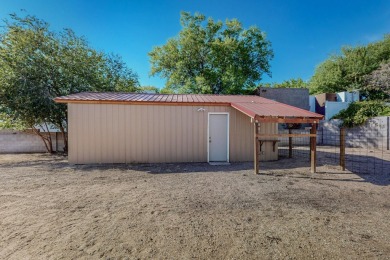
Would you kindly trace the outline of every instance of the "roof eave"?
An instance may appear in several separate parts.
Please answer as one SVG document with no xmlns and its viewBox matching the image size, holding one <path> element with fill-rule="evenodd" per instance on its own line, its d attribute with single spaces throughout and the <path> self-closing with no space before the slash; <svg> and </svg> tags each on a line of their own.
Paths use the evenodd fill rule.
<svg viewBox="0 0 390 260">
<path fill-rule="evenodd" d="M 277 116 L 279 117 L 273 116 L 264 116 L 256 115 L 255 118 L 256 121 L 266 123 L 319 123 L 320 120 L 323 120 L 323 116 L 321 117 L 311 117 L 293 116 L 289 117 Z"/>
</svg>

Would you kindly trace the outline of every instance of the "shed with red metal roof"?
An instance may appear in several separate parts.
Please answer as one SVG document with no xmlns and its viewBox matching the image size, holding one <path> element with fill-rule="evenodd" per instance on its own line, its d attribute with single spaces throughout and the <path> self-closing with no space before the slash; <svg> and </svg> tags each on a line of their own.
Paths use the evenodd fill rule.
<svg viewBox="0 0 390 260">
<path fill-rule="evenodd" d="M 269 161 L 278 159 L 277 149 L 278 123 L 309 123 L 315 125 L 322 119 L 322 115 L 317 114 L 258 96 L 230 95 L 145 94 L 137 93 L 106 93 L 84 92 L 55 98 L 56 103 L 68 103 L 68 134 L 69 144 L 68 157 L 70 163 L 79 164 L 102 163 L 151 163 L 174 162 L 228 162 L 255 161 L 255 167 L 259 160 Z M 315 136 L 315 130 L 311 136 Z"/>
</svg>

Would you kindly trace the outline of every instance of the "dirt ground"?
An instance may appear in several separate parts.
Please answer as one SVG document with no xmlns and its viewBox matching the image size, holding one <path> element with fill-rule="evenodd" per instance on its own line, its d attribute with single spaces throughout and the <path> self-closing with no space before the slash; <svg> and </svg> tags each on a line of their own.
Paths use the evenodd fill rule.
<svg viewBox="0 0 390 260">
<path fill-rule="evenodd" d="M 321 166 L 318 174 L 310 174 L 308 164 L 304 167 L 294 159 L 285 159 L 275 162 L 261 164 L 263 175 L 253 175 L 252 163 L 242 163 L 225 166 L 212 166 L 203 163 L 191 164 L 165 164 L 72 166 L 68 164 L 65 157 L 40 154 L 24 155 L 0 155 L 0 259 L 191 259 L 301 259 L 305 258 L 324 259 L 390 259 L 390 173 L 359 175 L 337 171 L 337 167 Z"/>
</svg>

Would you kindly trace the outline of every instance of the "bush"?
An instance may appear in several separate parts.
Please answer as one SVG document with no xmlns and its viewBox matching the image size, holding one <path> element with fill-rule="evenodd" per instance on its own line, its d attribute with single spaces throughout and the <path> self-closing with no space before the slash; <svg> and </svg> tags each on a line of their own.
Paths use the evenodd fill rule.
<svg viewBox="0 0 390 260">
<path fill-rule="evenodd" d="M 339 113 L 332 117 L 332 119 L 343 119 L 342 127 L 351 127 L 363 125 L 368 119 L 373 117 L 380 116 L 390 116 L 390 107 L 384 103 L 379 101 L 362 101 L 360 102 L 354 102 L 350 104 L 348 108 L 340 111 Z"/>
</svg>

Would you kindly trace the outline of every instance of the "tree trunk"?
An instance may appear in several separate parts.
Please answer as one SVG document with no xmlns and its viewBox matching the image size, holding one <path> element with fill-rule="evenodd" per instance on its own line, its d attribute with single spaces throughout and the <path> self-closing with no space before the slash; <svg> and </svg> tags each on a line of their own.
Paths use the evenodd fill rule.
<svg viewBox="0 0 390 260">
<path fill-rule="evenodd" d="M 31 128 L 34 134 L 38 135 L 42 140 L 43 141 L 46 148 L 47 152 L 52 153 L 53 153 L 52 144 L 52 139 L 50 133 L 46 136 L 43 134 L 37 129 L 33 126 L 31 126 Z"/>
<path fill-rule="evenodd" d="M 65 127 L 60 126 L 60 130 L 63 136 L 64 144 L 64 153 L 67 153 L 68 151 L 68 141 L 67 134 L 64 128 Z"/>
</svg>

